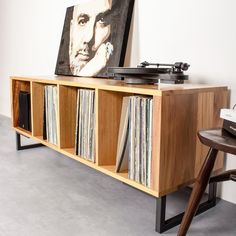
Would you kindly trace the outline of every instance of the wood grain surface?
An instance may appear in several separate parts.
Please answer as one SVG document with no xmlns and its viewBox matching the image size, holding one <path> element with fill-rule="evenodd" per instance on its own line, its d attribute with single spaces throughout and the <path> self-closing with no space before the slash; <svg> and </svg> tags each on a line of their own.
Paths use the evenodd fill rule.
<svg viewBox="0 0 236 236">
<path fill-rule="evenodd" d="M 228 90 L 226 86 L 202 85 L 187 84 L 179 85 L 128 85 L 121 81 L 102 79 L 57 76 L 41 77 L 11 77 L 11 87 L 12 109 L 13 127 L 22 134 L 24 134 L 68 156 L 104 173 L 122 181 L 154 196 L 162 196 L 177 190 L 184 186 L 193 183 L 206 156 L 207 148 L 202 145 L 197 137 L 197 131 L 202 129 L 220 127 L 223 121 L 219 118 L 219 109 L 228 107 Z M 122 102 L 124 96 L 135 95 L 133 94 L 153 96 L 153 112 L 152 169 L 151 188 L 148 188 L 129 179 L 127 173 L 115 173 L 116 153 Z M 75 138 L 76 96 L 78 87 L 95 89 L 96 131 L 96 163 L 90 163 L 74 155 Z M 49 144 L 42 139 L 43 133 L 43 106 L 44 86 L 47 84 L 56 84 L 59 88 L 59 98 L 58 102 L 59 108 L 59 124 L 58 122 L 60 140 L 59 147 Z M 33 130 L 32 134 L 24 131 L 18 128 L 18 108 L 19 110 L 18 98 L 20 90 L 31 91 Z M 223 162 L 222 158 L 217 158 L 216 164 L 214 170 L 219 171 L 223 166 Z"/>
</svg>

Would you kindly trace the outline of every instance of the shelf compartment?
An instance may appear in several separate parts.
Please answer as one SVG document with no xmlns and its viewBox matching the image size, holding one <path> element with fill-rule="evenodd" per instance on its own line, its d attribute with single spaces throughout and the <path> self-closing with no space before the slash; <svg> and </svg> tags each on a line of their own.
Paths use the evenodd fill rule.
<svg viewBox="0 0 236 236">
<path fill-rule="evenodd" d="M 123 97 L 128 96 L 132 96 L 133 94 L 128 93 L 100 90 L 98 88 L 97 100 L 96 98 L 97 106 L 97 112 L 96 125 L 97 133 L 96 138 L 97 136 L 96 143 L 96 151 L 98 154 L 98 165 L 115 165 L 116 161 L 117 146 L 119 129 L 120 119 L 121 114 L 122 104 Z"/>
<path fill-rule="evenodd" d="M 44 105 L 44 84 L 40 83 L 33 82 L 32 85 L 32 120 L 33 126 L 32 133 L 33 131 L 33 136 L 43 136 L 43 131 Z"/>
<path fill-rule="evenodd" d="M 98 166 L 115 166 L 117 162 L 116 157 L 117 159 L 117 151 L 118 141 L 120 122 L 122 107 L 123 98 L 133 96 L 148 98 L 153 98 L 153 96 L 147 96 L 139 94 L 135 94 L 117 92 L 98 90 L 98 108 L 99 106 L 98 115 L 98 124 L 97 122 L 98 129 L 97 134 L 98 132 Z M 137 170 L 135 166 L 135 169 L 133 173 L 136 173 L 136 176 L 141 175 L 141 171 L 143 171 L 143 168 L 148 168 L 141 165 Z M 161 101 L 161 96 L 158 102 L 155 100 L 156 104 L 153 106 L 155 110 L 155 116 L 158 115 L 156 106 L 159 106 Z M 158 173 L 158 167 L 155 166 L 149 173 Z M 146 178 L 143 177 L 143 180 L 137 181 L 137 184 L 142 184 L 138 182 L 143 182 L 143 186 L 145 186 Z M 151 156 L 151 166 L 157 164 L 156 161 L 152 161 L 153 158 Z M 155 179 L 150 176 L 151 182 L 157 182 L 156 177 Z M 136 158 L 133 158 L 133 162 L 135 162 Z M 152 142 L 151 145 L 157 145 Z M 153 117 L 153 121 L 157 120 Z M 126 178 L 128 178 L 128 174 L 126 174 Z M 115 173 L 118 174 L 125 174 L 123 173 Z M 140 143 L 140 149 L 141 147 L 141 141 Z M 148 155 L 145 157 L 148 158 Z M 141 159 L 141 153 L 140 156 Z"/>
<path fill-rule="evenodd" d="M 16 80 L 12 80 L 12 86 L 11 84 L 12 94 L 12 113 L 13 121 L 12 119 L 13 125 L 13 127 L 19 127 L 19 97 L 20 91 L 30 92 L 30 81 Z M 31 132 L 26 130 L 26 131 L 31 133 Z M 32 105 L 31 106 L 32 108 Z"/>
<path fill-rule="evenodd" d="M 32 82 L 32 119 L 33 128 L 32 130 L 33 136 L 39 137 L 43 137 L 43 133 L 44 125 L 44 93 L 45 86 L 50 85 L 54 85 L 55 87 L 55 84 L 49 84 L 34 82 Z M 57 118 L 58 141 L 58 143 L 56 146 L 58 145 L 59 146 L 60 135 L 59 128 L 59 122 Z M 58 104 L 58 93 L 57 95 L 57 106 Z M 42 139 L 42 140 L 47 142 L 47 140 L 43 140 L 43 138 Z M 56 84 L 57 88 L 59 87 Z"/>
<path fill-rule="evenodd" d="M 85 157 L 80 156 L 86 160 L 92 158 L 92 153 L 94 153 L 94 159 L 96 160 L 95 146 L 93 152 L 91 148 L 92 134 L 92 128 L 91 130 L 88 122 L 92 120 L 92 113 L 89 112 L 93 111 L 88 109 L 93 107 L 88 105 L 88 101 L 92 102 L 92 94 L 87 91 L 93 91 L 95 96 L 95 89 L 75 87 L 66 86 L 60 85 L 59 88 L 59 100 L 60 138 L 60 148 L 65 149 L 72 149 L 75 155 L 76 143 L 76 136 L 77 132 L 82 135 L 80 140 L 84 140 L 83 142 L 81 141 L 81 152 Z M 83 101 L 80 96 L 79 101 L 79 106 L 83 107 L 82 109 L 82 114 L 84 114 L 83 121 L 83 126 L 81 122 L 81 129 L 77 131 L 76 125 L 80 126 L 79 125 L 79 121 L 77 121 L 78 117 L 77 116 L 77 99 L 80 94 L 83 98 Z M 95 127 L 93 131 L 95 133 Z M 93 162 L 93 160 L 88 160 Z M 80 117 L 79 113 L 78 113 L 79 117 Z M 96 106 L 96 104 L 93 105 Z"/>
<path fill-rule="evenodd" d="M 76 87 L 72 87 L 60 85 L 59 88 L 59 117 L 60 143 L 60 148 L 70 148 L 75 149 L 75 139 L 76 119 L 76 110 L 77 96 L 77 92 L 78 88 Z"/>
</svg>

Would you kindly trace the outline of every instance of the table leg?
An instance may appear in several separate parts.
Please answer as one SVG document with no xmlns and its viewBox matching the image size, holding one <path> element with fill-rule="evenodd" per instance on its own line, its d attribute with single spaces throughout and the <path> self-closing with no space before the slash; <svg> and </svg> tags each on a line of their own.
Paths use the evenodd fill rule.
<svg viewBox="0 0 236 236">
<path fill-rule="evenodd" d="M 188 230 L 192 220 L 196 212 L 202 196 L 204 192 L 209 181 L 210 175 L 213 168 L 218 151 L 218 150 L 211 148 L 210 149 L 205 160 L 203 165 L 199 173 L 193 188 L 188 205 L 186 210 L 181 224 L 178 232 L 178 236 L 185 236 Z"/>
</svg>

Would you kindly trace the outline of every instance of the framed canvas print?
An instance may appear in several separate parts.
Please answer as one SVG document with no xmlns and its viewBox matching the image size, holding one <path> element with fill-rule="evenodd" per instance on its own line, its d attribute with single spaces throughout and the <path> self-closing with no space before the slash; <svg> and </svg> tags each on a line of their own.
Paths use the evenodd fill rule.
<svg viewBox="0 0 236 236">
<path fill-rule="evenodd" d="M 67 75 L 93 77 L 107 77 L 107 67 L 116 66 L 123 66 L 128 37 L 134 2 L 134 0 L 78 0 L 78 5 L 67 8 L 63 31 L 56 66 L 55 74 L 60 75 Z"/>
</svg>

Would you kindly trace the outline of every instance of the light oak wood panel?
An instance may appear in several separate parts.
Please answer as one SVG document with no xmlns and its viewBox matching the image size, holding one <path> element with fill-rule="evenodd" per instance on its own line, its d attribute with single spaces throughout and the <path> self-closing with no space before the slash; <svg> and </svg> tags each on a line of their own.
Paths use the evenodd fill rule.
<svg viewBox="0 0 236 236">
<path fill-rule="evenodd" d="M 213 124 L 214 124 L 213 128 L 219 128 L 223 126 L 223 119 L 220 119 L 220 109 L 225 108 L 229 108 L 229 91 L 225 90 L 223 90 L 216 92 L 215 90 L 214 95 L 214 107 Z M 224 165 L 224 158 L 225 154 L 220 152 L 219 151 L 214 167 L 213 171 L 217 173 L 222 170 L 222 168 Z"/>
<path fill-rule="evenodd" d="M 98 154 L 97 159 L 98 165 L 114 165 L 116 162 L 116 156 L 117 146 L 118 134 L 120 118 L 122 103 L 122 99 L 124 95 L 121 93 L 116 93 L 102 90 L 98 90 L 98 107 L 97 122 L 98 146 Z"/>
<path fill-rule="evenodd" d="M 56 87 L 57 85 L 57 110 L 58 108 L 57 113 L 59 114 L 56 114 L 57 119 L 56 120 L 57 133 L 58 137 L 57 144 L 58 147 L 61 147 L 61 136 L 60 121 L 60 117 L 61 113 L 60 115 L 60 109 L 59 111 L 60 107 L 59 92 L 59 86 L 57 83 Z"/>
<path fill-rule="evenodd" d="M 32 134 L 33 133 L 20 127 L 15 127 L 14 129 L 19 133 L 26 137 L 31 138 L 33 137 Z"/>
<path fill-rule="evenodd" d="M 161 135 L 160 154 L 159 183 L 159 193 L 162 195 L 177 189 L 185 183 L 193 179 L 194 177 L 195 154 L 196 136 L 197 110 L 197 94 L 182 94 L 178 95 L 163 96 L 162 99 L 161 122 Z"/>
<path fill-rule="evenodd" d="M 60 148 L 75 148 L 75 137 L 76 121 L 77 91 L 78 88 L 74 87 L 64 86 L 60 85 L 59 88 L 59 116 L 60 144 Z"/>
<path fill-rule="evenodd" d="M 153 99 L 153 121 L 152 140 L 152 154 L 151 173 L 151 189 L 156 190 L 154 191 L 159 191 L 160 173 L 160 158 L 161 142 L 162 122 L 161 116 L 162 112 L 162 97 L 160 96 L 154 96 Z"/>
<path fill-rule="evenodd" d="M 99 91 L 96 87 L 95 92 L 95 154 L 94 152 L 95 158 L 95 164 L 98 165 L 98 149 L 99 151 L 98 142 L 99 138 L 97 137 L 99 137 L 98 132 L 98 126 L 99 128 L 98 121 L 99 108 L 98 106 L 99 98 L 98 100 Z"/>
<path fill-rule="evenodd" d="M 205 158 L 209 148 L 200 143 L 197 137 L 197 132 L 203 129 L 212 128 L 221 126 L 219 115 L 220 108 L 227 106 L 227 102 L 228 93 L 226 89 L 222 88 L 215 91 L 200 93 L 164 96 L 162 97 L 161 136 L 160 168 L 159 181 L 159 195 L 163 195 L 169 192 L 175 191 L 185 185 L 192 183 L 196 177 Z M 214 171 L 218 171 L 222 169 L 223 165 L 222 152 L 219 156 L 214 168 Z"/>
<path fill-rule="evenodd" d="M 228 106 L 228 91 L 223 89 L 219 91 L 199 93 L 198 98 L 198 119 L 197 128 L 196 132 L 200 131 L 199 130 L 215 128 L 221 128 L 223 123 L 223 121 L 220 117 L 220 109 L 223 108 L 227 108 Z M 206 146 L 201 144 L 200 140 L 197 137 L 196 145 L 195 172 L 195 176 L 196 178 L 202 165 L 208 152 L 209 148 L 209 147 Z M 223 168 L 224 156 L 223 152 L 219 152 L 215 163 L 213 171 L 217 172 Z"/>
<path fill-rule="evenodd" d="M 32 85 L 32 111 L 33 129 L 33 136 L 43 136 L 43 125 L 44 107 L 44 84 L 40 83 L 37 83 L 33 82 Z"/>
<path fill-rule="evenodd" d="M 123 81 L 111 79 L 97 78 L 80 77 L 66 76 L 58 76 L 53 75 L 49 76 L 40 76 L 24 77 L 14 76 L 10 78 L 20 80 L 25 80 L 43 83 L 64 85 L 67 86 L 72 86 L 84 88 L 88 88 L 101 89 L 109 91 L 113 91 L 129 93 L 136 94 L 153 95 L 157 95 L 161 96 L 165 94 L 187 94 L 192 93 L 213 91 L 224 87 L 226 90 L 226 86 L 219 85 L 193 84 L 185 83 L 187 84 L 167 84 L 145 85 L 135 85 L 127 84 Z"/>
<path fill-rule="evenodd" d="M 32 95 L 33 87 L 33 83 L 31 80 L 30 85 L 30 100 L 31 112 L 30 117 L 31 115 L 31 130 L 33 134 L 34 127 L 33 112 L 33 93 Z"/>
<path fill-rule="evenodd" d="M 12 100 L 11 98 L 12 106 L 12 117 L 13 127 L 17 127 L 19 124 L 19 95 L 20 91 L 25 91 L 30 92 L 30 83 L 29 81 L 25 81 L 21 80 L 20 81 L 16 80 L 12 80 L 11 86 L 12 94 Z"/>
<path fill-rule="evenodd" d="M 120 119 L 122 104 L 122 100 L 124 96 L 129 96 L 130 94 L 102 90 L 98 90 L 98 96 L 97 122 L 96 121 L 98 140 L 97 138 L 98 160 L 98 165 L 115 165 L 116 161 L 117 144 L 119 127 Z"/>
<path fill-rule="evenodd" d="M 198 98 L 198 114 L 197 112 L 198 121 L 196 130 L 196 134 L 199 130 L 203 129 L 214 128 L 212 127 L 213 123 L 213 116 L 214 110 L 213 112 L 214 105 L 213 107 L 214 99 L 214 92 L 206 92 L 202 93 L 199 93 Z M 209 148 L 201 144 L 200 140 L 196 137 L 196 149 L 195 168 L 195 172 L 194 176 L 196 177 L 206 156 L 209 149 Z"/>
</svg>

